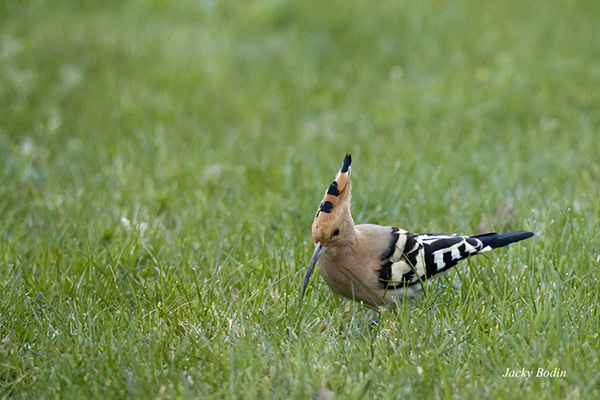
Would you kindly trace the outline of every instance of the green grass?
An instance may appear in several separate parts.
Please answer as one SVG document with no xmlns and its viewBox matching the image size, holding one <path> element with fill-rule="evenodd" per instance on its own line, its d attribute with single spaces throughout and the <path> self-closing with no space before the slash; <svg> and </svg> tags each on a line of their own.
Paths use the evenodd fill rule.
<svg viewBox="0 0 600 400">
<path fill-rule="evenodd" d="M 0 3 L 0 398 L 327 398 L 326 389 L 336 398 L 598 398 L 600 394 L 600 233 L 600 75 L 597 1 L 529 2 L 413 1 L 203 1 L 55 2 L 41 1 Z M 353 153 L 353 214 L 356 222 L 395 225 L 411 231 L 479 232 L 481 222 L 496 230 L 531 229 L 536 238 L 466 261 L 420 299 L 383 311 L 377 328 L 367 328 L 376 312 L 336 299 L 318 274 L 313 279 L 300 315 L 295 307 L 303 274 L 313 251 L 309 228 L 321 198 L 347 151 Z M 502 378 L 506 368 L 535 370 L 541 367 L 566 371 L 566 378 Z"/>
</svg>

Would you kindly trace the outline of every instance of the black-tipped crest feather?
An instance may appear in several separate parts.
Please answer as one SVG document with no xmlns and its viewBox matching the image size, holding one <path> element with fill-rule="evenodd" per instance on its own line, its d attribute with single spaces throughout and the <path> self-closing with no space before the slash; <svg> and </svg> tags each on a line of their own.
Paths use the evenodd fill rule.
<svg viewBox="0 0 600 400">
<path fill-rule="evenodd" d="M 338 196 L 339 195 L 338 184 L 337 186 L 337 181 L 334 180 L 330 185 L 328 189 L 326 194 L 329 194 L 334 196 Z"/>
<path fill-rule="evenodd" d="M 331 214 L 334 209 L 340 201 L 345 201 L 345 196 L 340 197 L 345 190 L 349 183 L 349 177 L 351 161 L 351 154 L 346 154 L 343 165 L 336 178 L 330 185 L 327 190 L 324 198 L 320 205 L 315 218 L 318 218 L 322 213 L 327 214 Z"/>
<path fill-rule="evenodd" d="M 352 159 L 350 154 L 346 154 L 343 165 L 342 169 L 340 171 L 341 173 L 345 173 L 348 172 L 349 169 L 351 164 Z"/>
</svg>

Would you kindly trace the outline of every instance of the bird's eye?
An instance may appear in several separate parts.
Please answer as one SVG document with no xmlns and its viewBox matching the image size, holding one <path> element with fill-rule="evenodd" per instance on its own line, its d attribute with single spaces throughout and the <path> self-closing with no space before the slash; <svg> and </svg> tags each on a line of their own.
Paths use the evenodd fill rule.
<svg viewBox="0 0 600 400">
<path fill-rule="evenodd" d="M 339 228 L 336 228 L 333 232 L 333 236 L 337 236 L 339 233 L 340 232 Z"/>
</svg>

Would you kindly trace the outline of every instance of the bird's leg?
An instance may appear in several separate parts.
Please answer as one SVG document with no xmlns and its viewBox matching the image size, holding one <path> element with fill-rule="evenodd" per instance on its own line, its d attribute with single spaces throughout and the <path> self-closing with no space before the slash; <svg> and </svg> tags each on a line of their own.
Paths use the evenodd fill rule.
<svg viewBox="0 0 600 400">
<path fill-rule="evenodd" d="M 382 315 L 382 311 L 378 309 L 374 309 L 374 311 L 376 314 L 375 318 L 372 319 L 369 323 L 369 327 L 373 329 L 374 329 L 378 326 L 379 322 L 380 319 Z"/>
</svg>

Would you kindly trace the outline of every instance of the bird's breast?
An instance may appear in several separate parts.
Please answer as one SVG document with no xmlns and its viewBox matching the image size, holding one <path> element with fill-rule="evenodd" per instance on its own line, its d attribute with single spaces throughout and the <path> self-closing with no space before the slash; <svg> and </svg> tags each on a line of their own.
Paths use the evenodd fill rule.
<svg viewBox="0 0 600 400">
<path fill-rule="evenodd" d="M 361 254 L 351 253 L 341 255 L 334 252 L 327 255 L 327 251 L 319 261 L 319 270 L 324 279 L 335 294 L 350 299 L 362 301 L 370 305 L 375 306 L 381 305 L 384 301 L 384 295 L 380 287 L 376 271 L 379 265 L 376 259 L 372 260 L 366 257 L 359 257 Z"/>
</svg>

